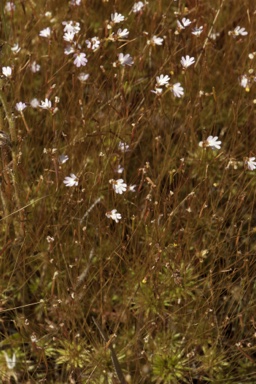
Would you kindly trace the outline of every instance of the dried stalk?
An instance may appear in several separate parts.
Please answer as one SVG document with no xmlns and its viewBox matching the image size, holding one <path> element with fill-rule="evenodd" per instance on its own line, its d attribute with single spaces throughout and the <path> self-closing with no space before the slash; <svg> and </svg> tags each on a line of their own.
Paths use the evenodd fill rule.
<svg viewBox="0 0 256 384">
<path fill-rule="evenodd" d="M 10 136 L 5 132 L 1 130 L 0 140 L 2 144 L 1 148 L 2 150 L 2 159 L 4 183 L 11 189 L 12 186 L 13 192 L 9 191 L 8 193 L 3 192 L 3 187 L 1 195 L 4 207 L 7 211 L 7 217 L 10 213 L 7 207 L 11 204 L 7 203 L 7 199 L 11 200 L 11 194 L 13 194 L 18 209 L 19 215 L 19 222 L 18 233 L 15 233 L 15 236 L 24 236 L 24 212 L 22 208 L 19 185 L 18 159 L 17 152 L 17 137 L 14 117 L 12 113 L 11 114 L 11 109 L 7 102 L 6 97 L 3 91 L 3 87 L 4 83 L 3 79 L 0 79 L 0 101 L 4 110 L 8 125 Z"/>
<path fill-rule="evenodd" d="M 194 67 L 196 68 L 202 56 L 203 52 L 204 52 L 209 40 L 213 30 L 215 24 L 218 18 L 222 7 L 225 1 L 226 0 L 222 0 L 221 4 L 216 13 L 212 24 L 210 28 L 206 38 L 203 45 L 202 49 L 198 57 Z"/>
</svg>

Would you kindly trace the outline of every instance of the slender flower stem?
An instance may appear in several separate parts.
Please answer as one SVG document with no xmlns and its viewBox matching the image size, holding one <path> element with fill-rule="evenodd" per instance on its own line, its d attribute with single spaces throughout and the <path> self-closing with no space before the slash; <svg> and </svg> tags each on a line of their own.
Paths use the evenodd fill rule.
<svg viewBox="0 0 256 384">
<path fill-rule="evenodd" d="M 206 47 L 210 38 L 212 31 L 216 22 L 218 18 L 222 7 L 225 1 L 226 0 L 222 0 L 222 1 L 219 8 L 218 9 L 215 15 L 215 17 L 211 26 L 208 33 L 203 45 L 201 52 L 198 57 L 194 67 L 196 68 L 199 62 Z"/>
<path fill-rule="evenodd" d="M 5 95 L 3 91 L 3 85 L 4 83 L 2 79 L 0 79 L 0 101 L 3 107 L 8 123 L 11 140 L 12 146 L 11 145 L 12 161 L 12 171 L 8 174 L 10 174 L 14 192 L 15 199 L 19 213 L 20 226 L 19 227 L 19 235 L 24 235 L 24 212 L 21 208 L 22 206 L 20 194 L 19 189 L 19 180 L 18 163 L 17 150 L 16 152 L 17 144 L 17 137 L 14 117 L 7 102 Z M 16 237 L 18 234 L 16 232 Z"/>
</svg>

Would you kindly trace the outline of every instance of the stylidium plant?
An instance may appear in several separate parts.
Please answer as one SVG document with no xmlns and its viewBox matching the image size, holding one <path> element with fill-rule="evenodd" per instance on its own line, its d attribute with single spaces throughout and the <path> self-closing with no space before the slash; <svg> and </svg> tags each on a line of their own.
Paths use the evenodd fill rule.
<svg viewBox="0 0 256 384">
<path fill-rule="evenodd" d="M 196 36 L 198 36 L 196 37 L 200 36 L 203 31 L 203 26 L 199 26 L 201 27 L 196 27 L 193 29 L 191 33 Z"/>
<path fill-rule="evenodd" d="M 167 86 L 169 85 L 170 77 L 167 75 L 159 75 L 161 76 L 157 76 L 156 79 L 156 86 L 159 87 L 163 86 Z"/>
<path fill-rule="evenodd" d="M 88 61 L 86 57 L 86 54 L 81 52 L 80 53 L 76 53 L 74 56 L 75 58 L 74 63 L 76 67 L 86 66 L 86 65 Z"/>
<path fill-rule="evenodd" d="M 210 136 L 204 141 L 199 142 L 199 146 L 203 148 L 210 147 L 212 149 L 220 149 L 221 147 L 222 142 L 220 140 L 219 141 L 217 136 L 213 137 L 214 136 Z"/>
<path fill-rule="evenodd" d="M 118 213 L 116 209 L 113 209 L 113 210 L 106 212 L 106 216 L 109 218 L 110 218 L 116 222 L 117 224 L 122 218 L 122 217 L 120 213 Z"/>
<path fill-rule="evenodd" d="M 145 1 L 144 3 L 141 1 L 134 3 L 133 8 L 132 6 L 132 11 L 133 13 L 137 13 L 141 12 L 148 2 Z"/>
<path fill-rule="evenodd" d="M 245 158 L 244 162 L 246 166 L 248 169 L 248 170 L 252 171 L 256 169 L 256 164 L 255 157 L 248 157 L 250 158 Z"/>
<path fill-rule="evenodd" d="M 153 37 L 147 41 L 147 44 L 153 46 L 161 46 L 163 43 L 163 38 L 155 36 L 151 36 Z"/>
<path fill-rule="evenodd" d="M 18 112 L 22 112 L 26 107 L 26 104 L 22 102 L 17 102 L 19 103 L 16 103 L 15 107 Z"/>
<path fill-rule="evenodd" d="M 232 35 L 234 37 L 240 36 L 244 36 L 248 35 L 248 33 L 245 29 L 244 27 L 237 26 L 233 31 L 229 31 L 229 35 Z"/>
<path fill-rule="evenodd" d="M 50 110 L 52 106 L 52 103 L 51 102 L 47 97 L 44 102 L 42 99 L 41 104 L 39 104 L 39 107 L 43 109 L 47 109 Z"/>
<path fill-rule="evenodd" d="M 184 94 L 184 89 L 181 85 L 180 83 L 176 83 L 172 85 L 171 89 L 174 96 L 174 97 L 181 98 Z"/>
<path fill-rule="evenodd" d="M 71 172 L 70 176 L 65 177 L 64 181 L 62 182 L 68 187 L 78 186 L 78 180 L 76 175 L 72 173 Z"/>
<path fill-rule="evenodd" d="M 177 20 L 177 25 L 180 30 L 184 29 L 191 24 L 191 21 L 188 19 L 184 17 L 181 21 Z"/>
<path fill-rule="evenodd" d="M 11 77 L 12 75 L 12 68 L 8 66 L 6 67 L 2 67 L 2 72 L 5 77 Z"/>
<path fill-rule="evenodd" d="M 195 62 L 195 58 L 193 57 L 188 56 L 190 55 L 186 55 L 186 56 L 181 58 L 181 64 L 184 69 L 185 69 L 194 64 Z"/>
<path fill-rule="evenodd" d="M 113 185 L 112 186 L 116 194 L 123 194 L 127 189 L 127 184 L 123 182 L 125 181 L 122 179 L 115 180 L 111 179 L 110 181 L 109 179 L 109 183 Z"/>
<path fill-rule="evenodd" d="M 39 36 L 42 37 L 46 38 L 50 38 L 51 34 L 51 29 L 52 28 L 48 27 L 44 29 L 39 32 Z"/>
<path fill-rule="evenodd" d="M 254 325 L 256 294 L 254 279 L 256 275 L 255 250 L 255 193 L 256 179 L 255 134 L 256 80 L 255 9 L 253 1 L 148 1 L 92 1 L 78 0 L 56 1 L 5 1 L 1 7 L 0 144 L 0 219 L 1 321 L 0 380 L 7 383 L 35 382 L 64 383 L 72 382 L 169 383 L 227 383 L 253 382 L 255 373 L 255 344 Z"/>
<path fill-rule="evenodd" d="M 116 12 L 112 14 L 111 15 L 111 20 L 113 24 L 117 24 L 123 21 L 124 21 L 124 16 L 121 14 Z"/>
<path fill-rule="evenodd" d="M 125 54 L 121 53 L 118 56 L 118 61 L 120 65 L 124 66 L 128 65 L 126 66 L 132 66 L 134 63 L 132 58 L 129 54 L 123 55 Z"/>
</svg>

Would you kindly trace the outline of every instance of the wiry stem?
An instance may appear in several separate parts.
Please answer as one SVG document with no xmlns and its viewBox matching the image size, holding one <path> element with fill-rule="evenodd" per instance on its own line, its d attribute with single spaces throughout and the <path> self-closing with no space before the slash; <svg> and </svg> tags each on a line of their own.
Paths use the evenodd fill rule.
<svg viewBox="0 0 256 384">
<path fill-rule="evenodd" d="M 10 110 L 10 108 L 7 102 L 5 95 L 3 91 L 3 83 L 4 83 L 2 79 L 0 79 L 0 101 L 3 107 L 6 117 L 8 124 L 11 141 L 11 145 L 10 147 L 12 158 L 12 170 L 5 173 L 8 174 L 8 178 L 12 178 L 9 182 L 11 181 L 13 186 L 15 199 L 17 207 L 19 211 L 20 226 L 19 227 L 19 233 L 16 233 L 16 237 L 17 235 L 24 236 L 24 211 L 21 209 L 22 207 L 19 189 L 19 184 L 18 179 L 19 181 L 18 164 L 18 158 L 16 150 L 17 146 L 17 137 L 14 117 Z M 9 167 L 9 164 L 4 164 L 4 167 Z"/>
<path fill-rule="evenodd" d="M 195 64 L 195 68 L 196 68 L 200 60 L 205 49 L 207 45 L 209 40 L 212 33 L 212 31 L 216 22 L 218 18 L 222 7 L 225 1 L 226 0 L 222 0 L 222 1 L 219 8 L 218 9 L 215 15 L 215 17 L 211 26 L 208 33 L 203 45 L 203 47 L 199 55 Z"/>
</svg>

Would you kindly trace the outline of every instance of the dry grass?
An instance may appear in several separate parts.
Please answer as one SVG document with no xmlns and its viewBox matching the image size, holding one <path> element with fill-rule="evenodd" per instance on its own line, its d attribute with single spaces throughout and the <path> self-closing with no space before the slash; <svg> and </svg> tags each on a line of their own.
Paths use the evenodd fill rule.
<svg viewBox="0 0 256 384">
<path fill-rule="evenodd" d="M 0 95 L 1 102 L 0 129 L 6 133 L 0 136 L 1 154 L 1 197 L 0 304 L 1 322 L 0 375 L 3 383 L 118 383 L 245 383 L 256 383 L 255 320 L 255 232 L 255 171 L 249 171 L 244 159 L 256 155 L 255 132 L 255 96 L 254 71 L 256 56 L 247 56 L 255 51 L 255 7 L 252 1 L 210 1 L 195 0 L 183 1 L 151 1 L 138 13 L 131 12 L 131 1 L 81 1 L 81 6 L 73 6 L 61 0 L 18 3 L 14 12 L 7 12 L 2 6 L 2 66 L 12 66 L 12 77 L 1 76 Z M 63 21 L 80 22 L 80 30 L 75 38 L 89 61 L 85 67 L 76 68 L 73 55 L 64 55 Z M 160 74 L 169 75 L 171 85 L 179 82 L 184 89 L 184 97 L 175 98 L 171 89 L 165 88 L 161 96 L 151 93 Z M 116 194 L 109 180 L 123 178 L 128 185 L 136 185 L 135 191 Z M 198 146 L 211 134 L 223 142 L 219 151 Z M 34 97 L 43 100 L 47 97 L 52 103 L 52 109 L 32 108 L 29 104 Z M 113 66 L 120 52 L 132 55 L 133 66 Z M 108 30 L 110 15 L 115 11 L 125 15 L 125 20 Z M 129 38 L 113 41 L 108 37 L 120 28 L 129 30 Z M 100 38 L 100 48 L 94 52 L 86 47 L 85 40 L 94 36 Z M 179 60 L 186 55 L 195 56 L 196 63 L 184 71 Z M 66 187 L 63 181 L 72 172 L 78 177 L 78 186 Z M 177 34 L 177 22 L 184 16 L 194 22 Z M 238 26 L 244 27 L 249 35 L 232 36 L 228 33 Z M 105 214 L 115 208 L 123 218 L 117 223 Z M 154 35 L 164 39 L 161 46 L 152 46 L 146 43 Z M 39 37 L 39 32 L 50 25 L 52 32 L 50 38 Z M 20 114 L 14 107 L 19 100 L 27 103 L 27 108 Z M 196 38 L 191 32 L 195 26 L 203 26 L 203 33 Z M 240 85 L 241 75 L 247 75 L 250 81 L 246 89 Z M 83 84 L 77 76 L 82 72 L 90 74 L 88 80 Z M 42 66 L 36 74 L 30 70 L 34 61 Z M 128 152 L 120 151 L 119 142 L 128 143 Z M 58 159 L 64 153 L 70 159 L 61 165 Z M 17 54 L 10 50 L 16 42 L 21 49 Z M 122 175 L 115 172 L 119 164 L 124 169 Z M 217 35 L 216 39 L 210 37 L 211 28 Z M 17 362 L 7 360 L 15 356 Z"/>
</svg>

